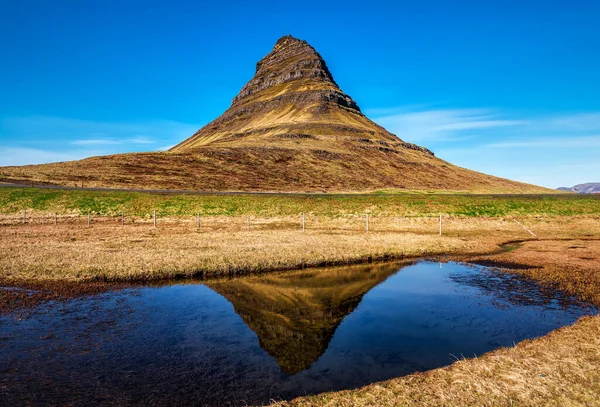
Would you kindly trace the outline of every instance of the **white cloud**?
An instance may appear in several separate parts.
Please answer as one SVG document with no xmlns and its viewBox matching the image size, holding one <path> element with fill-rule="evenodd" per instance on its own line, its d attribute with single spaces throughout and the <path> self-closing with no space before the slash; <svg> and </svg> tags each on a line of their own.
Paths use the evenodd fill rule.
<svg viewBox="0 0 600 407">
<path fill-rule="evenodd" d="M 119 139 L 121 140 L 115 139 L 100 138 L 96 139 L 84 139 L 72 141 L 71 144 L 76 145 L 112 145 L 135 144 L 153 144 L 154 140 L 148 137 L 144 136 L 134 136 L 130 138 Z"/>
<path fill-rule="evenodd" d="M 600 112 L 593 112 L 591 113 L 585 113 L 561 115 L 553 118 L 549 121 L 550 126 L 555 127 L 560 129 L 571 130 L 580 132 L 585 131 L 600 131 Z"/>
<path fill-rule="evenodd" d="M 91 145 L 111 145 L 120 144 L 120 142 L 115 140 L 107 139 L 85 139 L 81 140 L 76 140 L 71 142 L 72 145 L 84 145 L 82 146 Z"/>
<path fill-rule="evenodd" d="M 81 159 L 102 154 L 100 152 L 92 150 L 80 150 L 65 152 L 50 151 L 46 150 L 31 148 L 10 148 L 0 147 L 0 166 L 13 166 L 29 164 L 40 164 L 54 162 L 68 161 Z"/>
<path fill-rule="evenodd" d="M 158 151 L 167 146 L 175 145 L 194 134 L 202 125 L 167 120 L 157 120 L 133 122 L 108 122 L 44 116 L 31 116 L 29 117 L 6 117 L 0 121 L 0 165 L 20 165 L 78 159 L 93 155 L 100 155 L 140 151 Z"/>
<path fill-rule="evenodd" d="M 597 180 L 600 173 L 600 112 L 560 112 L 542 115 L 532 115 L 522 114 L 518 116 L 497 109 L 483 108 L 470 108 L 448 109 L 433 108 L 429 105 L 370 110 L 374 120 L 406 141 L 420 144 L 434 151 L 438 157 L 463 167 L 511 179 L 550 187 L 567 186 Z"/>
<path fill-rule="evenodd" d="M 563 149 L 567 148 L 600 148 L 600 135 L 595 135 L 593 136 L 569 137 L 551 137 L 540 139 L 535 138 L 527 141 L 508 141 L 488 144 L 487 147 L 496 148 L 559 148 Z"/>
<path fill-rule="evenodd" d="M 3 119 L 1 123 L 1 138 L 15 137 L 13 138 L 26 137 L 35 140 L 64 140 L 78 145 L 95 144 L 151 144 L 160 139 L 160 144 L 171 142 L 178 142 L 190 136 L 197 131 L 200 125 L 167 120 L 157 120 L 133 122 L 109 122 L 85 120 L 69 118 L 41 116 L 32 116 L 28 117 L 8 117 Z"/>
<path fill-rule="evenodd" d="M 374 116 L 373 120 L 404 140 L 417 143 L 441 141 L 448 141 L 473 137 L 466 130 L 485 129 L 512 126 L 526 125 L 528 121 L 503 119 L 501 115 L 489 109 L 444 109 L 417 111 L 404 111 L 391 109 L 387 111 L 388 115 Z M 386 110 L 379 109 L 374 112 L 386 112 Z"/>
</svg>

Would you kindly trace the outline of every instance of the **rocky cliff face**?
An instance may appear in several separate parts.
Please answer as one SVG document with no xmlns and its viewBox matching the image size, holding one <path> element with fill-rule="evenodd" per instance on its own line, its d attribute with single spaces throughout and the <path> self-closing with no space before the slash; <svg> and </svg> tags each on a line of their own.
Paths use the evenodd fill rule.
<svg viewBox="0 0 600 407">
<path fill-rule="evenodd" d="M 290 36 L 285 36 L 278 40 L 273 50 L 257 63 L 255 77 L 247 83 L 233 100 L 232 108 L 248 102 L 252 102 L 254 96 L 269 88 L 286 83 L 298 82 L 298 84 L 314 82 L 322 84 L 324 88 L 329 86 L 332 90 L 321 89 L 321 92 L 311 92 L 313 98 L 317 98 L 314 94 L 322 94 L 325 101 L 334 101 L 346 107 L 359 111 L 358 105 L 348 96 L 342 93 L 333 78 L 324 60 L 306 41 L 302 41 Z M 286 97 L 293 92 L 287 91 Z"/>
</svg>

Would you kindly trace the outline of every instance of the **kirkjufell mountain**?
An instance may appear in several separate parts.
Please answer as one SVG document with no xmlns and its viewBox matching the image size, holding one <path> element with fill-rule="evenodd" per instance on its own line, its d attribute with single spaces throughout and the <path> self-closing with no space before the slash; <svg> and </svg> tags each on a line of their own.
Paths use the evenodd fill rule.
<svg viewBox="0 0 600 407">
<path fill-rule="evenodd" d="M 374 148 L 385 147 L 412 149 L 431 154 L 429 150 L 402 141 L 364 116 L 356 102 L 349 96 L 343 93 L 336 83 L 321 56 L 306 42 L 287 36 L 278 40 L 273 50 L 258 63 L 254 78 L 246 84 L 234 99 L 230 108 L 221 116 L 175 147 L 170 151 L 179 152 L 190 151 L 206 145 L 221 145 L 226 147 L 234 142 L 236 146 L 277 145 L 284 147 L 296 147 L 298 139 L 311 140 L 304 143 L 308 148 L 325 147 L 332 153 L 344 154 L 345 143 L 374 144 Z"/>
<path fill-rule="evenodd" d="M 455 166 L 438 158 L 429 150 L 399 138 L 365 116 L 355 101 L 341 90 L 322 57 L 306 42 L 286 35 L 277 41 L 272 51 L 257 63 L 255 75 L 242 89 L 222 115 L 167 152 L 135 153 L 95 157 L 77 161 L 14 167 L 0 167 L 0 182 L 113 188 L 168 189 L 207 191 L 257 191 L 312 192 L 370 191 L 384 189 L 441 190 L 479 192 L 549 192 L 542 188 L 479 173 Z"/>
</svg>

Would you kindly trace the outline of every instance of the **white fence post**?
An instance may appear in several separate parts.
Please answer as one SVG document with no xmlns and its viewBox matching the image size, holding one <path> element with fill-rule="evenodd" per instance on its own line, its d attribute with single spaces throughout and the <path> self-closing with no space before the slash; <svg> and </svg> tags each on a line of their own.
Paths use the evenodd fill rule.
<svg viewBox="0 0 600 407">
<path fill-rule="evenodd" d="M 442 236 L 442 214 L 440 214 L 439 217 L 439 235 Z"/>
</svg>

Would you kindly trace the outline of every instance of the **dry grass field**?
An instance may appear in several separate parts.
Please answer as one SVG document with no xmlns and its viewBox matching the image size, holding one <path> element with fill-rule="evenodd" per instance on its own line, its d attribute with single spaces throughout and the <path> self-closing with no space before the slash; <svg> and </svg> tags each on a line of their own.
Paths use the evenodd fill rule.
<svg viewBox="0 0 600 407">
<path fill-rule="evenodd" d="M 94 219 L 91 227 L 87 227 L 87 216 L 64 219 L 56 226 L 51 222 L 36 224 L 10 224 L 0 227 L 0 280 L 13 283 L 66 280 L 75 282 L 106 281 L 142 281 L 185 277 L 230 275 L 307 267 L 426 256 L 475 255 L 502 251 L 501 245 L 508 241 L 533 239 L 530 234 L 510 219 L 451 217 L 444 218 L 443 237 L 439 237 L 439 220 L 435 218 L 397 218 L 371 217 L 367 234 L 365 217 L 323 218 L 308 216 L 306 220 L 306 231 L 302 233 L 300 217 L 260 218 L 252 217 L 249 231 L 247 217 L 204 217 L 199 230 L 194 218 L 162 218 L 155 229 L 151 219 L 134 219 L 122 227 L 120 218 Z M 597 235 L 598 221 L 595 217 L 582 216 L 575 218 L 533 218 L 526 221 L 528 227 L 536 232 L 540 239 L 558 239 L 591 238 Z M 14 217 L 4 217 L 5 224 L 14 221 Z"/>
</svg>

